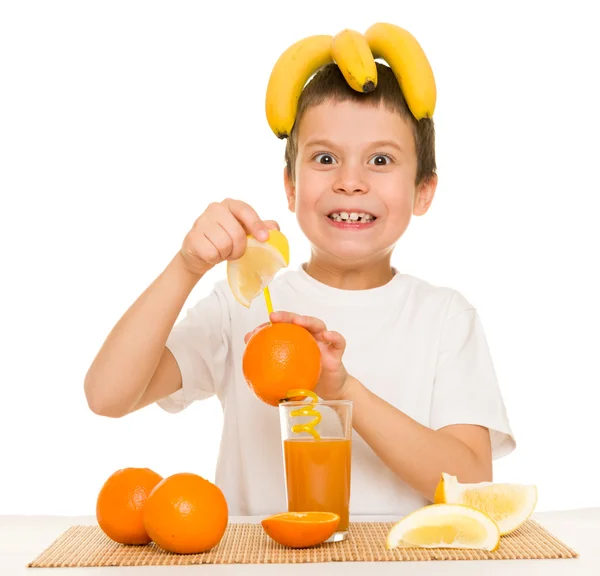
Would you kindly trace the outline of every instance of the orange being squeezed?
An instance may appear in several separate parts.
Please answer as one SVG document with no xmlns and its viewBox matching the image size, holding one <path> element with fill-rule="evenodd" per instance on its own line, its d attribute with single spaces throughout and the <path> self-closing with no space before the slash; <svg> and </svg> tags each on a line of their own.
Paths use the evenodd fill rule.
<svg viewBox="0 0 600 576">
<path fill-rule="evenodd" d="M 351 468 L 351 439 L 321 437 L 318 441 L 311 438 L 294 438 L 284 440 L 284 450 L 286 483 L 288 498 L 288 511 L 293 512 L 316 511 L 332 512 L 340 515 L 339 531 L 347 531 L 349 522 L 350 476 Z"/>
</svg>

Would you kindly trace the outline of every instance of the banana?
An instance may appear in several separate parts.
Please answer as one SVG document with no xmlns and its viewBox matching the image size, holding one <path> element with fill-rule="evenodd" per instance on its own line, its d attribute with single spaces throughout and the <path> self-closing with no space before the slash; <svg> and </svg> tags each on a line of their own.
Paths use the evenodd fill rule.
<svg viewBox="0 0 600 576">
<path fill-rule="evenodd" d="M 332 44 L 332 53 L 334 61 L 338 66 L 350 87 L 356 91 L 363 93 L 369 92 L 375 89 L 377 84 L 377 67 L 370 48 L 364 35 L 354 30 L 349 29 L 345 29 L 333 37 Z"/>
<path fill-rule="evenodd" d="M 435 80 L 431 66 L 422 48 L 413 35 L 404 29 L 392 24 L 379 22 L 371 26 L 364 34 L 374 57 L 385 59 L 396 76 L 409 108 L 417 120 L 427 117 L 432 117 L 435 109 L 436 99 L 436 87 Z"/>
<path fill-rule="evenodd" d="M 281 139 L 288 137 L 295 121 L 298 100 L 306 82 L 318 69 L 333 61 L 332 52 L 332 35 L 313 35 L 297 41 L 283 52 L 273 67 L 267 86 L 265 107 L 268 124 L 277 137 Z"/>
</svg>

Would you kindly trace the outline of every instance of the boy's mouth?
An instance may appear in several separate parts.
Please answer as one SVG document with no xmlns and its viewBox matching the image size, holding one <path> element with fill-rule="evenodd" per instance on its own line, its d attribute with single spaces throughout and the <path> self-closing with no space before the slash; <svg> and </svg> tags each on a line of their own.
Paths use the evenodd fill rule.
<svg viewBox="0 0 600 576">
<path fill-rule="evenodd" d="M 369 213 L 363 212 L 348 212 L 342 211 L 340 212 L 333 212 L 328 215 L 328 218 L 335 222 L 358 223 L 367 223 L 372 222 L 377 219 L 375 216 Z"/>
</svg>

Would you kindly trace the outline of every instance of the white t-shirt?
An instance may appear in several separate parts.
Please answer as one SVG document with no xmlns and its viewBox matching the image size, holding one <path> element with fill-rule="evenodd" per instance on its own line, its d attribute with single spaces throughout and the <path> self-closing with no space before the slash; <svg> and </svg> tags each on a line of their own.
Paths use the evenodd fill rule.
<svg viewBox="0 0 600 576">
<path fill-rule="evenodd" d="M 310 276 L 300 267 L 279 272 L 270 285 L 273 308 L 316 317 L 324 321 L 328 328 L 342 334 L 348 343 L 342 360 L 348 372 L 376 394 L 418 422 L 435 430 L 450 424 L 476 424 L 490 428 L 494 459 L 510 453 L 516 447 L 482 327 L 476 311 L 460 293 L 449 288 L 434 286 L 413 276 L 397 272 L 386 285 L 369 290 L 343 290 L 324 285 Z M 213 291 L 188 310 L 186 315 L 174 328 L 167 342 L 179 365 L 182 375 L 182 389 L 157 403 L 168 412 L 177 413 L 195 401 L 217 394 L 225 413 L 215 482 L 224 491 L 231 515 L 266 515 L 286 510 L 286 500 L 279 409 L 265 404 L 255 397 L 244 380 L 241 364 L 245 345 L 243 336 L 268 319 L 264 298 L 256 298 L 248 310 L 234 299 L 224 279 L 216 284 Z M 353 431 L 352 446 L 350 514 L 404 514 L 428 504 L 427 500 L 397 477 L 374 453 L 365 441 Z"/>
</svg>

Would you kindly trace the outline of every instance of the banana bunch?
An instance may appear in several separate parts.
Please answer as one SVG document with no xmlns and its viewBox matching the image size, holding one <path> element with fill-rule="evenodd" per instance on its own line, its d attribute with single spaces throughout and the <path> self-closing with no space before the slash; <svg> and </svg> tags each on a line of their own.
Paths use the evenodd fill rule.
<svg viewBox="0 0 600 576">
<path fill-rule="evenodd" d="M 364 34 L 347 28 L 336 35 L 313 35 L 296 42 L 284 51 L 274 65 L 267 86 L 265 107 L 268 124 L 277 137 L 281 139 L 288 137 L 295 121 L 299 97 L 307 81 L 322 67 L 333 62 L 338 66 L 349 86 L 360 93 L 368 93 L 377 87 L 377 70 L 375 62 L 377 58 L 385 60 L 393 71 L 411 111 L 417 120 L 433 116 L 436 102 L 436 85 L 432 69 L 424 52 L 414 36 L 401 27 L 387 23 L 375 23 Z"/>
</svg>

